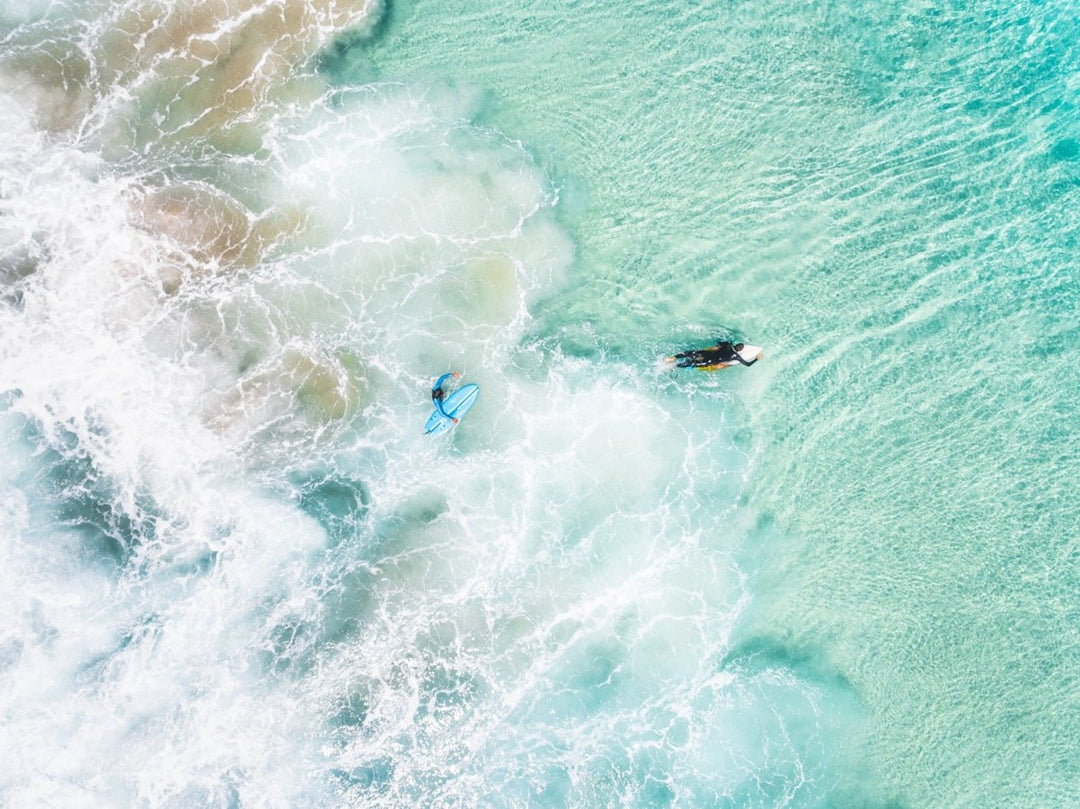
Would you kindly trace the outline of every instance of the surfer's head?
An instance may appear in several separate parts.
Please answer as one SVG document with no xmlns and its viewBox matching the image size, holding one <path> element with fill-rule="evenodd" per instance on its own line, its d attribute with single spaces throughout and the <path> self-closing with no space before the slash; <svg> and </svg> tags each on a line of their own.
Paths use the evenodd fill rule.
<svg viewBox="0 0 1080 809">
<path fill-rule="evenodd" d="M 745 345 L 744 343 L 738 343 L 733 346 L 736 351 L 740 351 L 744 349 Z"/>
</svg>

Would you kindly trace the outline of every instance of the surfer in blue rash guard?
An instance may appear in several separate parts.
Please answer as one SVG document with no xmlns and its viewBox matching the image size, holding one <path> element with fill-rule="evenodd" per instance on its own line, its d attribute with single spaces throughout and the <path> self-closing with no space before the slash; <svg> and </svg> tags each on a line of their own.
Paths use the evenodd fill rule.
<svg viewBox="0 0 1080 809">
<path fill-rule="evenodd" d="M 436 409 L 444 418 L 449 419 L 456 425 L 460 420 L 447 414 L 443 408 L 443 401 L 446 395 L 442 388 L 443 383 L 450 378 L 457 379 L 461 376 L 460 372 L 455 371 L 442 374 L 435 382 L 431 392 L 432 401 Z"/>
</svg>

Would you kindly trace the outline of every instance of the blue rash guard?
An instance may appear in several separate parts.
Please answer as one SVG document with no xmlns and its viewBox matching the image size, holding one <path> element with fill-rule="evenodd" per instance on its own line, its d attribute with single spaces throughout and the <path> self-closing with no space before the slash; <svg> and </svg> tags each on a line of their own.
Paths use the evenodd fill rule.
<svg viewBox="0 0 1080 809">
<path fill-rule="evenodd" d="M 444 418 L 453 420 L 451 416 L 447 414 L 443 407 L 442 401 L 445 395 L 441 387 L 445 380 L 452 377 L 454 373 L 445 373 L 436 380 L 431 392 L 433 403 L 436 409 Z"/>
</svg>

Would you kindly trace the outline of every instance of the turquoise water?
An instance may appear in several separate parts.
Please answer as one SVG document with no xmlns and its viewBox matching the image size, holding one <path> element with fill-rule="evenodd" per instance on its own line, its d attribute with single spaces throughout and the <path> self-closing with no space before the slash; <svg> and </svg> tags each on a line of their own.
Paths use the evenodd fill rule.
<svg viewBox="0 0 1080 809">
<path fill-rule="evenodd" d="M 320 806 L 1037 807 L 1078 805 L 1077 505 L 1076 253 L 1080 188 L 1077 6 L 784 4 L 496 3 L 194 3 L 192 13 L 144 1 L 1 6 L 0 307 L 3 434 L 0 671 L 0 805 L 20 806 Z M 731 333 L 766 347 L 754 368 L 698 376 L 657 370 L 658 355 Z M 452 366 L 483 389 L 476 408 L 443 440 L 421 436 L 430 380 Z"/>
</svg>

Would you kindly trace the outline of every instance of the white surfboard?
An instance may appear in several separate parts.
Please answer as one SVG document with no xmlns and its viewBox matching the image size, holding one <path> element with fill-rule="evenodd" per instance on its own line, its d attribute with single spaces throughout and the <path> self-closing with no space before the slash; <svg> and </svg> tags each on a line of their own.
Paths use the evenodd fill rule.
<svg viewBox="0 0 1080 809">
<path fill-rule="evenodd" d="M 761 347 L 745 344 L 743 349 L 737 353 L 747 362 L 752 361 L 761 357 L 763 350 Z M 727 365 L 734 365 L 739 363 L 732 362 Z"/>
</svg>

